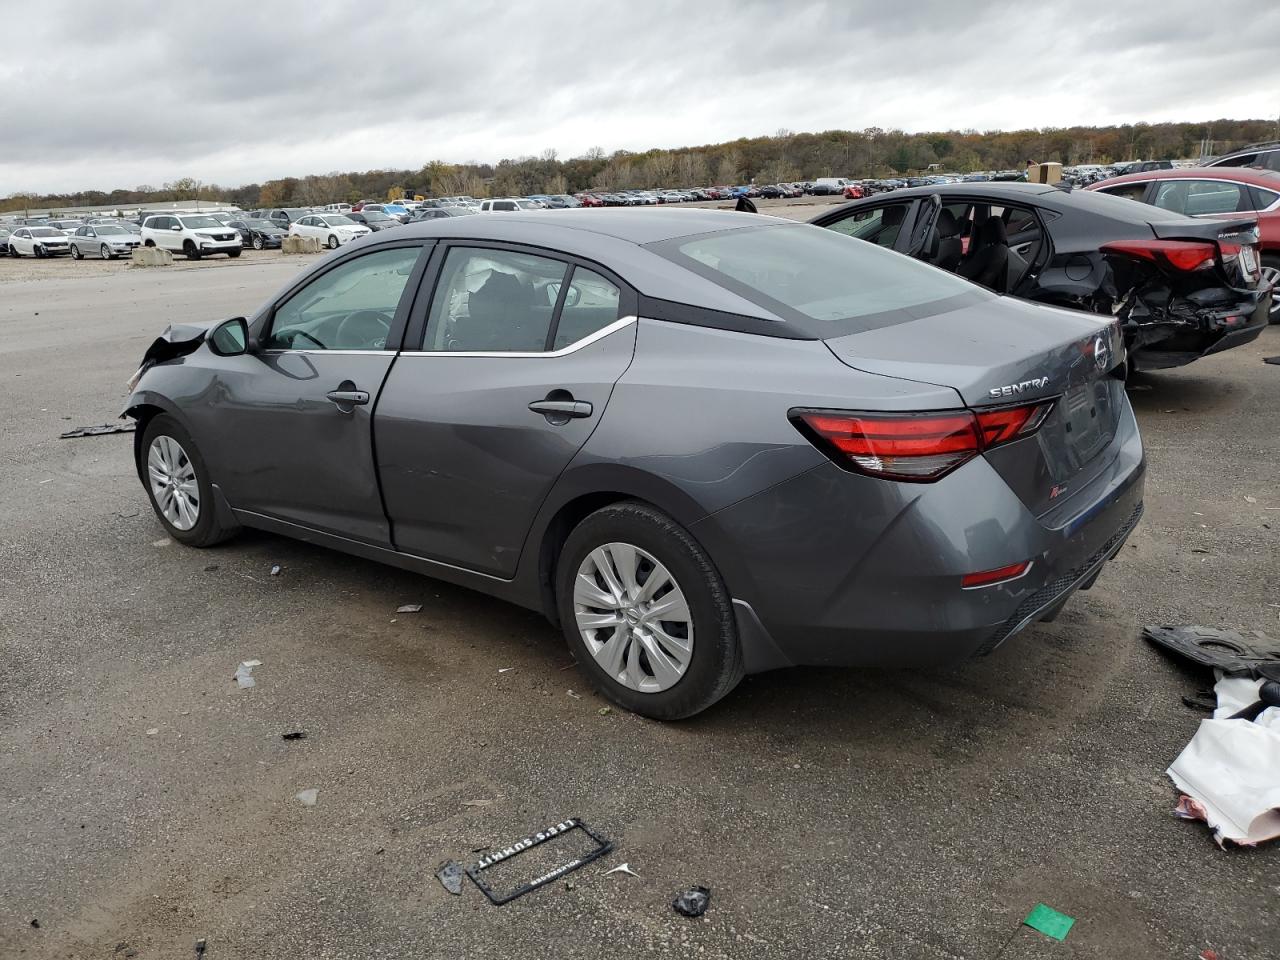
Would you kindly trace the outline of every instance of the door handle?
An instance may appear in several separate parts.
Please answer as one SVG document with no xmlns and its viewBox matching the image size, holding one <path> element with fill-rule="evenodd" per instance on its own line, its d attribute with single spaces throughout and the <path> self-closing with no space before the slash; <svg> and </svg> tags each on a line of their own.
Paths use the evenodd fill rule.
<svg viewBox="0 0 1280 960">
<path fill-rule="evenodd" d="M 553 421 L 558 419 L 563 422 L 571 418 L 583 418 L 590 417 L 594 411 L 591 402 L 571 400 L 541 400 L 529 403 L 529 409 L 533 412 L 541 414 Z"/>
<path fill-rule="evenodd" d="M 327 393 L 325 397 L 339 406 L 348 405 L 363 405 L 369 403 L 370 397 L 368 392 L 356 390 L 335 390 Z"/>
</svg>

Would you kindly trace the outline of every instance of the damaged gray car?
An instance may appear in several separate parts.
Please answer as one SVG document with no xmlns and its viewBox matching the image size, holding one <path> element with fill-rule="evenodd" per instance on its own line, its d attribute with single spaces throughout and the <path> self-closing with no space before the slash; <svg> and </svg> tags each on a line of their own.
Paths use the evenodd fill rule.
<svg viewBox="0 0 1280 960">
<path fill-rule="evenodd" d="M 125 412 L 136 419 L 137 474 L 165 531 L 187 546 L 209 547 L 249 525 L 456 583 L 542 612 L 559 627 L 587 681 L 621 706 L 660 719 L 690 716 L 725 696 L 745 674 L 798 664 L 921 666 L 987 653 L 1033 622 L 1054 617 L 1076 590 L 1089 588 L 1142 515 L 1145 456 L 1124 383 L 1128 365 L 1115 320 L 1021 302 L 831 231 L 776 218 L 707 210 L 565 211 L 433 220 L 362 238 L 318 262 L 249 317 L 174 326 L 148 349 Z"/>
<path fill-rule="evenodd" d="M 1268 325 L 1272 290 L 1261 274 L 1256 218 L 1197 219 L 1118 197 L 1048 185 L 990 182 L 932 185 L 851 202 L 813 218 L 812 223 L 907 255 L 952 272 L 1000 294 L 1119 318 L 1134 369 L 1158 369 L 1184 365 L 1201 357 L 1250 342 Z"/>
</svg>

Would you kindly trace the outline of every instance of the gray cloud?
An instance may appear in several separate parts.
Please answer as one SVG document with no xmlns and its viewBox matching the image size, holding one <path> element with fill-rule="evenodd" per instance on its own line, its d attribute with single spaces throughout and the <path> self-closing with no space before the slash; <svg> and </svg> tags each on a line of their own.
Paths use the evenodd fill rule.
<svg viewBox="0 0 1280 960">
<path fill-rule="evenodd" d="M 1202 3 L 1176 0 L 1155 8 L 1104 1 L 1033 7 L 1025 2 L 970 5 L 938 0 L 900 4 L 702 0 L 696 4 L 659 0 L 628 4 L 579 0 L 518 4 L 493 0 L 355 3 L 320 0 L 167 5 L 0 0 L 0 14 L 22 39 L 0 57 L 0 193 L 156 184 L 185 175 L 227 184 L 340 169 L 418 166 L 430 159 L 492 161 L 554 147 L 565 157 L 598 145 L 608 150 L 701 144 L 771 132 L 839 128 L 982 129 L 1274 116 L 1280 72 L 1272 41 L 1280 32 L 1280 7 L 1225 0 L 1207 17 Z"/>
</svg>

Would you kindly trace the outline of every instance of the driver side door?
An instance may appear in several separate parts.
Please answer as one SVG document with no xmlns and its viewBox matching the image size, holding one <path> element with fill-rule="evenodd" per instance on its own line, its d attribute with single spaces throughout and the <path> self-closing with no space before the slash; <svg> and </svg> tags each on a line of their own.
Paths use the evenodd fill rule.
<svg viewBox="0 0 1280 960">
<path fill-rule="evenodd" d="M 199 435 L 218 437 L 221 486 L 235 509 L 375 545 L 389 546 L 390 537 L 373 458 L 372 420 L 381 387 L 396 356 L 431 247 L 430 243 L 408 241 L 343 257 L 282 295 L 252 326 L 256 347 L 234 362 L 198 409 L 209 419 Z"/>
</svg>

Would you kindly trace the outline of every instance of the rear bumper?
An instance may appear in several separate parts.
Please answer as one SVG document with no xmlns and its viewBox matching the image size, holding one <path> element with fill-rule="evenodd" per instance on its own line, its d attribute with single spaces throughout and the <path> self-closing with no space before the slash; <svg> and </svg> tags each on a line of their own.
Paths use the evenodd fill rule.
<svg viewBox="0 0 1280 960">
<path fill-rule="evenodd" d="M 1131 409 L 1107 454 L 1112 458 L 1105 470 L 1047 517 L 1036 518 L 983 458 L 974 460 L 936 484 L 898 484 L 848 473 L 833 464 L 823 465 L 700 521 L 691 528 L 717 564 L 734 599 L 749 673 L 791 665 L 917 666 L 953 662 L 990 652 L 1027 625 L 1052 614 L 1077 590 L 1089 587 L 1107 561 L 1117 554 L 1141 517 L 1145 471 L 1141 441 Z M 1031 559 L 1031 569 L 1018 580 L 962 591 L 961 578 L 967 573 L 994 569 Z"/>
<path fill-rule="evenodd" d="M 1206 356 L 1246 344 L 1255 340 L 1268 325 L 1274 290 L 1259 292 L 1256 302 L 1237 305 L 1234 309 L 1207 311 L 1201 319 L 1202 330 L 1190 332 L 1171 326 L 1168 338 L 1146 347 L 1136 347 L 1130 351 L 1137 359 L 1138 367 L 1145 369 L 1165 369 L 1184 365 Z"/>
</svg>

